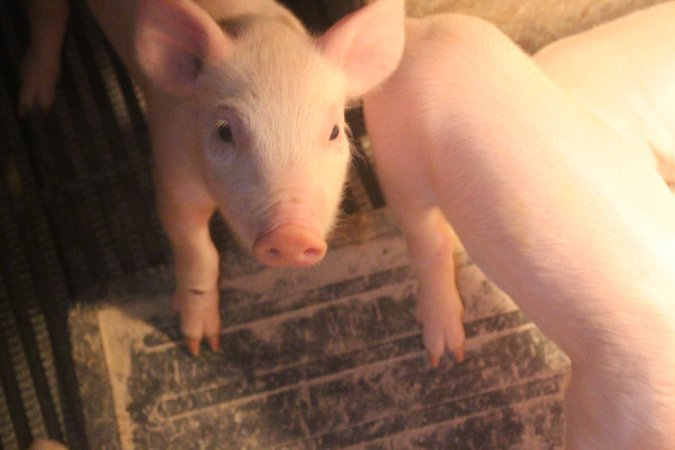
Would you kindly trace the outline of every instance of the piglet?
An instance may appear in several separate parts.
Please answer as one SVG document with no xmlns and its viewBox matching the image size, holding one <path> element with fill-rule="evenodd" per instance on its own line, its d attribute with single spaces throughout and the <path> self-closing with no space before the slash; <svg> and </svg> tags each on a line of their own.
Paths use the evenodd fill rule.
<svg viewBox="0 0 675 450">
<path fill-rule="evenodd" d="M 175 304 L 189 351 L 196 355 L 204 336 L 213 350 L 219 347 L 218 276 L 219 258 L 209 234 L 208 221 L 217 207 L 241 242 L 261 263 L 271 266 L 307 266 L 320 262 L 326 251 L 326 237 L 337 214 L 350 157 L 350 147 L 345 131 L 344 112 L 346 101 L 367 91 L 393 71 L 402 45 L 403 4 L 401 0 L 379 0 L 347 16 L 317 39 L 309 35 L 290 12 L 272 0 L 89 0 L 89 6 L 98 23 L 144 93 L 154 158 L 154 176 L 160 218 L 170 239 L 175 259 L 176 283 Z M 58 70 L 58 51 L 45 42 L 61 42 L 67 10 L 66 0 L 35 0 L 30 14 L 33 37 L 27 55 L 20 98 L 24 110 L 36 104 L 44 107 L 52 101 Z M 48 74 L 39 76 L 43 66 L 51 68 Z"/>
<path fill-rule="evenodd" d="M 534 55 L 534 60 L 556 84 L 563 88 L 574 100 L 612 128 L 632 145 L 625 147 L 655 167 L 673 191 L 675 188 L 675 83 L 671 82 L 675 74 L 675 41 L 671 38 L 675 32 L 675 2 L 671 1 L 645 9 L 550 44 Z M 457 360 L 462 360 L 464 351 L 464 334 L 462 324 L 462 306 L 454 280 L 454 263 L 450 256 L 428 259 L 434 252 L 422 246 L 426 242 L 409 233 L 409 245 L 420 283 L 418 321 L 424 324 L 424 337 L 431 364 L 437 366 L 445 349 L 451 350 Z M 452 231 L 443 218 L 432 219 L 439 241 L 434 245 L 452 248 Z M 439 298 L 446 298 L 442 303 L 445 314 L 437 314 L 435 310 L 424 307 L 428 301 L 439 305 Z M 622 156 L 618 150 L 614 158 Z M 444 253 L 439 246 L 439 254 Z"/>
<path fill-rule="evenodd" d="M 610 126 L 626 140 L 631 142 L 631 150 L 641 154 L 649 164 L 654 165 L 671 189 L 675 189 L 675 3 L 671 1 L 637 11 L 586 31 L 558 40 L 538 51 L 533 57 L 535 61 L 553 81 L 593 114 Z"/>
<path fill-rule="evenodd" d="M 386 84 L 364 97 L 364 111 L 378 170 L 389 205 L 396 212 L 407 235 L 412 257 L 420 278 L 419 307 L 426 345 L 433 356 L 462 346 L 461 302 L 454 288 L 449 221 L 475 262 L 571 358 L 572 372 L 565 394 L 566 444 L 569 449 L 675 449 L 675 200 L 654 164 L 635 151 L 631 142 L 553 83 L 532 60 L 496 28 L 482 20 L 458 15 L 444 15 L 406 21 L 407 41 L 400 66 Z"/>
</svg>

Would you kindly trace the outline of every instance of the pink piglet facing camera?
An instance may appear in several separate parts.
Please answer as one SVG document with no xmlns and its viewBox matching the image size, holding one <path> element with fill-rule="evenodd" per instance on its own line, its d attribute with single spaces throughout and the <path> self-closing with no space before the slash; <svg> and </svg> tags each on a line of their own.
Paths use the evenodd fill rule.
<svg viewBox="0 0 675 450">
<path fill-rule="evenodd" d="M 214 351 L 219 348 L 219 257 L 209 234 L 208 221 L 217 207 L 243 245 L 264 265 L 304 267 L 320 262 L 326 251 L 326 237 L 335 221 L 350 160 L 350 148 L 345 129 L 344 109 L 349 99 L 360 96 L 394 71 L 403 43 L 403 0 L 380 0 L 352 13 L 318 37 L 311 36 L 288 10 L 272 0 L 145 0 L 133 1 L 91 0 L 87 3 L 105 34 L 141 88 L 145 98 L 154 159 L 154 174 L 160 218 L 171 242 L 175 261 L 176 283 L 174 306 L 180 315 L 181 326 L 189 351 L 197 355 L 204 337 Z M 48 107 L 53 100 L 68 9 L 66 0 L 35 0 L 29 13 L 32 35 L 24 63 L 20 100 L 22 110 L 35 106 Z"/>
</svg>

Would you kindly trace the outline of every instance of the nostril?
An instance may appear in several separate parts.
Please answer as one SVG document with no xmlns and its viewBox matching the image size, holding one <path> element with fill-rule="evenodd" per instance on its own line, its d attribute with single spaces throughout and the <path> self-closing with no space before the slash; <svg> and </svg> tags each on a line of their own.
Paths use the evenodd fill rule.
<svg viewBox="0 0 675 450">
<path fill-rule="evenodd" d="M 303 252 L 302 253 L 302 259 L 305 261 L 316 261 L 320 260 L 323 256 L 324 252 L 319 249 L 315 247 L 311 247 L 313 248 L 309 248 Z"/>
</svg>

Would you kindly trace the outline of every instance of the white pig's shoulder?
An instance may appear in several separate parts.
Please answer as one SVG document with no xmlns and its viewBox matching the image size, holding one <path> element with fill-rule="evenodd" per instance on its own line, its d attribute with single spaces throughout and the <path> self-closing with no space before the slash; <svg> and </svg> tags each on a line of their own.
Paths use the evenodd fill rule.
<svg viewBox="0 0 675 450">
<path fill-rule="evenodd" d="M 474 44 L 489 39 L 502 38 L 502 34 L 492 23 L 480 18 L 462 14 L 448 13 L 427 16 L 423 18 L 407 18 L 406 27 L 408 42 L 415 44 L 429 44 L 433 45 L 452 44 Z"/>
<path fill-rule="evenodd" d="M 442 66 L 452 66 L 457 70 L 457 64 L 462 64 L 469 67 L 480 66 L 488 60 L 522 59 L 522 50 L 507 36 L 493 24 L 481 18 L 466 15 L 452 14 L 431 15 L 420 19 L 407 19 L 406 26 L 407 39 L 405 53 L 407 57 L 403 60 L 402 65 L 416 65 L 407 69 L 424 70 L 421 66 L 437 67 Z"/>
</svg>

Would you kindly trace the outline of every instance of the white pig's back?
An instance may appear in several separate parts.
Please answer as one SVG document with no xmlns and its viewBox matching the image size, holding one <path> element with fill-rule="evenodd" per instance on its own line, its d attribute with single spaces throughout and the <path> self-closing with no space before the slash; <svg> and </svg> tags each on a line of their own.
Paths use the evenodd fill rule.
<svg viewBox="0 0 675 450">
<path fill-rule="evenodd" d="M 617 133 L 636 142 L 632 149 L 642 152 L 655 165 L 659 164 L 662 175 L 672 183 L 675 179 L 675 2 L 668 2 L 640 11 L 550 44 L 535 54 L 534 59 L 550 78 L 587 108 L 614 128 Z"/>
</svg>

